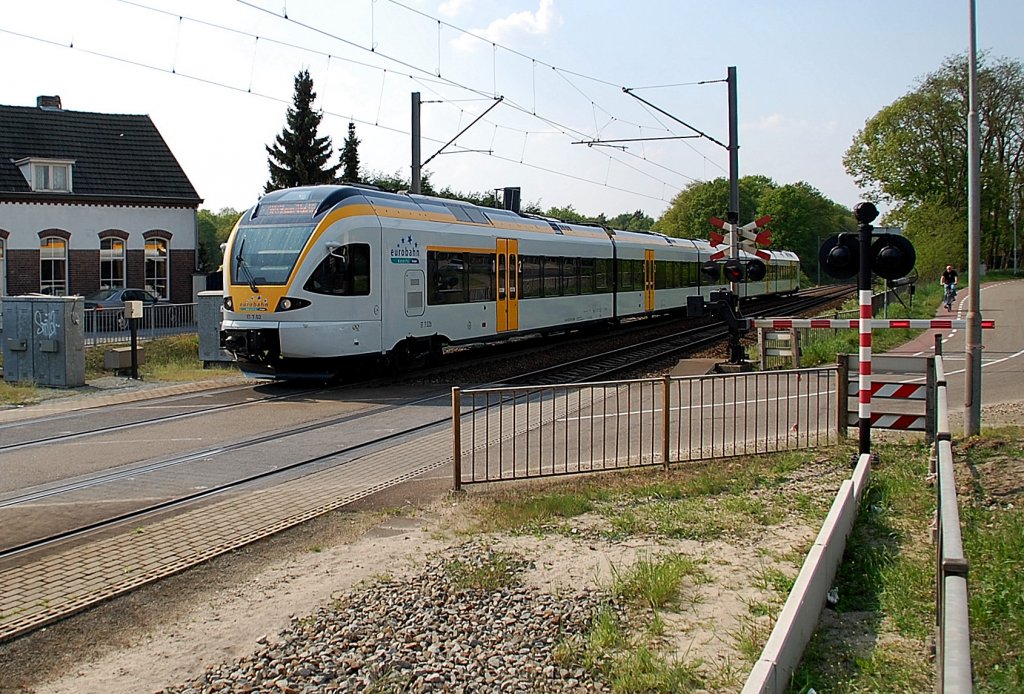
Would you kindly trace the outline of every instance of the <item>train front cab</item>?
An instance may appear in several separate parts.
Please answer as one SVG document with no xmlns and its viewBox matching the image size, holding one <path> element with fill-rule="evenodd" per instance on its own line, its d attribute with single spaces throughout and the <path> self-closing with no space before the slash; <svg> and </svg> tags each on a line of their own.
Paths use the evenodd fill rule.
<svg viewBox="0 0 1024 694">
<path fill-rule="evenodd" d="M 357 354 L 380 353 L 381 341 L 380 221 L 363 198 L 353 197 L 323 211 L 324 195 L 338 189 L 319 187 L 272 192 L 244 216 L 230 238 L 225 251 L 225 311 L 222 323 L 222 344 L 235 354 L 243 371 L 256 376 L 282 376 L 330 373 L 329 360 Z"/>
</svg>

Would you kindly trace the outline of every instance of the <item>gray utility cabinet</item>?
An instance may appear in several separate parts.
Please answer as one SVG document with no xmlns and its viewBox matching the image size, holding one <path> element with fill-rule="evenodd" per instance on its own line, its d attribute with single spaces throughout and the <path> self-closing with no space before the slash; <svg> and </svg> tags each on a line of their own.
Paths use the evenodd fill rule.
<svg viewBox="0 0 1024 694">
<path fill-rule="evenodd" d="M 199 345 L 199 358 L 207 365 L 220 362 L 234 362 L 233 356 L 220 347 L 220 332 L 223 310 L 223 293 L 219 291 L 203 291 L 198 293 L 197 302 L 197 314 Z"/>
<path fill-rule="evenodd" d="M 84 300 L 81 296 L 65 297 L 54 297 L 42 295 L 2 297 L 4 380 L 8 382 L 33 382 L 41 386 L 74 387 L 85 385 L 84 316 Z"/>
</svg>

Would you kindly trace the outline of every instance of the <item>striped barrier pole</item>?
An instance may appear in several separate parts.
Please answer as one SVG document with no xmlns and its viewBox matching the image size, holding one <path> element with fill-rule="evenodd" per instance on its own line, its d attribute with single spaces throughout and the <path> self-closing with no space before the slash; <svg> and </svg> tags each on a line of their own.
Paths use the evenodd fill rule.
<svg viewBox="0 0 1024 694">
<path fill-rule="evenodd" d="M 793 329 L 860 329 L 860 319 L 820 319 L 762 318 L 751 320 L 752 327 L 776 330 Z M 871 330 L 893 328 L 937 330 L 948 329 L 965 329 L 968 321 L 961 319 L 870 319 Z M 995 329 L 995 320 L 983 320 L 981 328 L 986 329 Z"/>
<path fill-rule="evenodd" d="M 872 336 L 872 292 L 869 286 L 866 290 L 862 288 L 859 292 L 860 307 L 859 336 L 859 394 L 858 403 L 859 451 L 861 455 L 870 453 L 871 401 L 871 358 Z M 870 268 L 866 274 L 870 284 Z M 861 273 L 865 274 L 863 266 Z M 870 239 L 870 230 L 867 235 Z M 862 247 L 862 256 L 865 255 Z"/>
</svg>

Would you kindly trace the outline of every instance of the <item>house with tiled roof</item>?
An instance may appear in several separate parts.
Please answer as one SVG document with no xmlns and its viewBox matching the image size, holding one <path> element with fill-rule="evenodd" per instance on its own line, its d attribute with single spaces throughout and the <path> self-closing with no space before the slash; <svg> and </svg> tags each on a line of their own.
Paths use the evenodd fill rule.
<svg viewBox="0 0 1024 694">
<path fill-rule="evenodd" d="M 0 105 L 0 297 L 39 292 L 55 295 L 89 295 L 102 288 L 143 287 L 174 303 L 193 302 L 193 279 L 197 271 L 197 212 L 201 199 L 150 118 L 145 115 L 106 114 L 63 110 L 59 97 L 38 97 L 36 107 Z"/>
</svg>

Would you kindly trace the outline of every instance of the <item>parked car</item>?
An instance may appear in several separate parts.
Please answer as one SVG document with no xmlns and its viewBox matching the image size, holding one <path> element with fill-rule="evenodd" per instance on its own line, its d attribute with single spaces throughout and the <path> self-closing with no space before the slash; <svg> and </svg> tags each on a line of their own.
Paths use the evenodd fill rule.
<svg viewBox="0 0 1024 694">
<path fill-rule="evenodd" d="M 115 308 L 122 309 L 125 301 L 143 301 L 144 307 L 159 303 L 164 303 L 162 299 L 148 290 L 132 288 L 114 288 L 101 290 L 85 298 L 85 309 L 101 309 Z"/>
<path fill-rule="evenodd" d="M 170 304 L 148 290 L 135 288 L 113 288 L 101 290 L 85 298 L 84 305 L 86 312 L 86 329 L 92 331 L 125 330 L 129 325 L 123 311 L 125 301 L 142 301 L 145 316 L 149 314 L 159 305 L 170 307 Z M 161 323 L 167 322 L 170 314 L 164 311 L 167 315 L 158 316 Z"/>
</svg>

